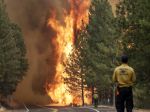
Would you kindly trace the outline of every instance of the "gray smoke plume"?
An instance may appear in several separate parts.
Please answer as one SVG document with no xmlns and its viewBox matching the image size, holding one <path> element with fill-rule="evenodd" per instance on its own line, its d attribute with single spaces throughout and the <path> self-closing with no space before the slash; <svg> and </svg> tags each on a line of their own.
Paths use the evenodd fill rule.
<svg viewBox="0 0 150 112">
<path fill-rule="evenodd" d="M 21 102 L 30 103 L 45 104 L 50 102 L 50 98 L 44 93 L 46 93 L 45 88 L 45 83 L 47 82 L 52 83 L 54 78 L 55 72 L 55 68 L 57 56 L 55 53 L 55 46 L 51 43 L 51 39 L 55 37 L 56 33 L 53 29 L 47 26 L 48 18 L 50 18 L 52 13 L 55 12 L 58 20 L 63 20 L 63 12 L 64 8 L 68 11 L 70 10 L 70 6 L 68 2 L 68 0 L 5 0 L 7 11 L 9 16 L 12 21 L 19 25 L 22 29 L 23 34 L 27 50 L 27 56 L 29 65 L 29 69 L 26 75 L 23 80 L 18 86 L 16 91 L 14 95 L 17 100 Z"/>
</svg>

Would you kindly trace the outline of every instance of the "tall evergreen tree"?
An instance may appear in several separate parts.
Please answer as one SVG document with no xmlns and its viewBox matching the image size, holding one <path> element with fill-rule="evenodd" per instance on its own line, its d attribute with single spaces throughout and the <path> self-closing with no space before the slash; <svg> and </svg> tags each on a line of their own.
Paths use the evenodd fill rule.
<svg viewBox="0 0 150 112">
<path fill-rule="evenodd" d="M 86 35 L 86 31 L 84 29 L 83 31 L 79 31 L 79 33 L 76 39 L 76 42 L 74 47 L 73 52 L 70 56 L 70 57 L 67 62 L 66 64 L 65 62 L 65 71 L 68 75 L 68 76 L 64 78 L 65 83 L 68 85 L 70 93 L 71 92 L 75 96 L 81 99 L 82 103 L 83 106 L 84 104 L 84 95 L 85 95 L 84 91 L 86 88 L 87 90 L 85 81 L 86 73 L 86 66 L 84 62 L 86 59 L 86 37 L 87 39 Z M 76 92 L 77 91 L 79 92 Z"/>
<path fill-rule="evenodd" d="M 5 8 L 4 1 L 2 0 L 0 0 L 0 96 L 4 96 L 7 97 L 7 96 L 12 94 L 15 90 L 17 85 L 21 80 L 25 74 L 25 72 L 27 69 L 27 61 L 25 57 L 26 51 L 22 35 L 20 28 L 16 25 L 11 23 L 6 12 L 5 13 Z"/>
<path fill-rule="evenodd" d="M 76 46 L 73 54 L 72 54 L 70 59 L 66 66 L 66 71 L 69 75 L 70 76 L 66 79 L 69 83 L 72 88 L 73 86 L 72 91 L 76 86 L 78 87 L 82 85 L 82 83 L 77 83 L 81 81 L 83 77 L 83 81 L 88 87 L 92 88 L 92 95 L 94 91 L 94 88 L 97 88 L 97 90 L 101 96 L 107 98 L 112 96 L 111 79 L 113 68 L 114 66 L 113 61 L 115 57 L 116 51 L 115 46 L 116 48 L 114 21 L 114 17 L 112 11 L 111 6 L 107 0 L 92 0 L 90 11 L 89 25 L 86 27 L 85 31 L 81 31 L 77 39 Z M 107 88 L 110 87 L 109 89 Z"/>
<path fill-rule="evenodd" d="M 117 20 L 118 30 L 122 39 L 122 43 L 124 52 L 125 53 L 129 55 L 130 63 L 135 69 L 137 77 L 137 82 L 135 91 L 136 101 L 137 104 L 144 107 L 148 107 L 150 102 L 149 95 L 150 97 L 150 79 L 149 75 L 150 71 L 149 65 L 150 59 L 150 31 L 149 33 L 150 27 L 150 12 L 149 14 L 150 8 L 150 1 L 148 0 L 122 0 L 118 6 L 117 7 L 117 13 L 116 11 L 117 16 Z"/>
<path fill-rule="evenodd" d="M 89 24 L 87 28 L 87 31 L 89 35 L 88 42 L 88 52 L 87 50 L 88 58 L 88 63 L 90 70 L 90 72 L 88 76 L 87 77 L 87 84 L 88 82 L 91 86 L 95 86 L 99 92 L 101 96 L 106 97 L 103 95 L 107 95 L 104 93 L 110 93 L 107 91 L 109 91 L 108 87 L 110 87 L 112 72 L 112 70 L 114 66 L 113 61 L 115 57 L 115 51 L 116 53 L 115 46 L 115 35 L 114 20 L 114 16 L 112 12 L 111 6 L 108 1 L 109 0 L 92 0 L 92 3 L 90 9 L 90 17 Z"/>
</svg>

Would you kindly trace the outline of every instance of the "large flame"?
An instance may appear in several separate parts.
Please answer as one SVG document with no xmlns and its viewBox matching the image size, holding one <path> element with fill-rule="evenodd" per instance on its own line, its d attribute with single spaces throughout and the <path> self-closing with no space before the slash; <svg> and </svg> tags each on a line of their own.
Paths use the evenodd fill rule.
<svg viewBox="0 0 150 112">
<path fill-rule="evenodd" d="M 68 12 L 64 10 L 64 14 L 63 15 L 64 19 L 63 23 L 56 19 L 56 15 L 55 12 L 51 18 L 49 18 L 48 25 L 56 31 L 57 33 L 56 37 L 52 39 L 53 46 L 54 44 L 56 48 L 57 60 L 56 58 L 57 63 L 56 68 L 55 80 L 53 84 L 48 84 L 48 88 L 50 88 L 47 90 L 49 95 L 55 103 L 59 104 L 63 104 L 66 105 L 72 103 L 74 99 L 72 94 L 71 94 L 66 90 L 68 89 L 67 85 L 64 84 L 63 77 L 67 76 L 66 72 L 65 74 L 64 71 L 64 67 L 62 63 L 63 62 L 64 62 L 69 58 L 69 54 L 71 54 L 73 49 L 74 40 L 75 40 L 76 31 L 82 28 L 83 22 L 85 25 L 88 24 L 88 9 L 90 4 L 90 0 L 68 0 L 68 1 L 70 4 L 71 8 L 70 13 L 65 13 Z M 79 5 L 78 6 L 78 7 L 75 6 Z"/>
</svg>

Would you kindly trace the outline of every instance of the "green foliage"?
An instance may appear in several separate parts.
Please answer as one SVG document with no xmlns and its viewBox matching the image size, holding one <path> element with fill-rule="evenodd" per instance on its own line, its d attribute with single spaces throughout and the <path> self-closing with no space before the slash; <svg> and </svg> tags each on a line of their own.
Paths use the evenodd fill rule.
<svg viewBox="0 0 150 112">
<path fill-rule="evenodd" d="M 107 0 L 92 0 L 92 4 L 90 8 L 90 19 L 89 24 L 87 28 L 87 31 L 89 35 L 88 42 L 88 53 L 87 55 L 88 65 L 90 69 L 90 71 L 88 75 L 87 76 L 87 82 L 89 85 L 94 86 L 100 91 L 106 88 L 110 87 L 112 71 L 114 66 L 113 61 L 114 60 L 116 51 L 115 46 L 115 34 L 114 21 L 114 17 L 112 11 L 111 6 Z"/>
<path fill-rule="evenodd" d="M 26 52 L 24 43 L 22 35 L 20 28 L 16 25 L 11 23 L 6 12 L 5 11 L 5 6 L 3 0 L 0 0 L 0 94 L 3 96 L 7 96 L 11 94 L 15 91 L 17 85 L 21 80 L 24 75 L 25 75 L 25 71 L 27 70 L 27 61 L 25 57 Z"/>
<path fill-rule="evenodd" d="M 149 51 L 150 45 L 150 12 L 150 1 L 148 0 L 122 0 L 118 6 L 117 9 L 117 22 L 118 30 L 120 33 L 120 37 L 122 38 L 122 42 L 124 53 L 128 54 L 130 59 L 130 63 L 135 69 L 137 77 L 136 93 L 135 96 L 140 102 L 142 102 L 143 107 L 147 107 L 146 104 L 146 102 L 150 101 L 150 92 L 147 91 L 150 90 L 150 76 L 149 78 L 150 69 L 149 65 L 150 59 L 150 49 Z M 139 97 L 138 93 L 139 94 L 142 96 L 144 96 L 147 98 L 141 97 Z"/>
<path fill-rule="evenodd" d="M 114 66 L 113 60 L 115 59 L 116 51 L 116 38 L 114 24 L 114 18 L 111 7 L 108 1 L 106 0 L 92 0 L 92 3 L 90 9 L 90 15 L 89 24 L 85 29 L 84 31 L 80 31 L 80 32 L 77 39 L 76 40 L 76 45 L 73 53 L 65 66 L 66 67 L 66 71 L 69 75 L 70 76 L 65 79 L 65 82 L 69 85 L 70 89 L 76 91 L 80 89 L 82 85 L 82 80 L 84 86 L 85 84 L 89 87 L 93 89 L 94 89 L 95 86 L 100 95 L 105 94 L 110 98 L 110 97 L 112 93 L 111 79 Z"/>
</svg>

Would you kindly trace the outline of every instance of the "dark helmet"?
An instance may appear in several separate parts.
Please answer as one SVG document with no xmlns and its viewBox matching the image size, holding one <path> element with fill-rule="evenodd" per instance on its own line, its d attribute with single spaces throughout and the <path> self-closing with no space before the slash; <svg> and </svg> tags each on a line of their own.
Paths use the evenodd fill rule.
<svg viewBox="0 0 150 112">
<path fill-rule="evenodd" d="M 123 55 L 121 58 L 122 63 L 127 63 L 128 61 L 128 56 L 127 55 Z"/>
</svg>

